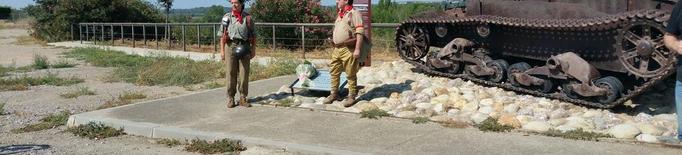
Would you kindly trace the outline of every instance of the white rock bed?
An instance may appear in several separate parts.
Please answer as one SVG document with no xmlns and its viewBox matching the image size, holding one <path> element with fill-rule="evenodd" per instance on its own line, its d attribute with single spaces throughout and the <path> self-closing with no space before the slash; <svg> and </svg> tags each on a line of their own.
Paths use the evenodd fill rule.
<svg viewBox="0 0 682 155">
<path fill-rule="evenodd" d="M 296 107 L 348 112 L 357 113 L 374 108 L 378 108 L 385 111 L 394 116 L 404 118 L 427 117 L 433 121 L 446 121 L 450 120 L 477 124 L 490 117 L 497 118 L 499 124 L 510 125 L 521 130 L 537 132 L 543 132 L 551 130 L 567 131 L 581 129 L 585 131 L 608 134 L 616 138 L 634 140 L 653 143 L 668 141 L 676 136 L 677 126 L 675 114 L 658 114 L 653 116 L 645 113 L 640 113 L 633 116 L 623 113 L 614 113 L 608 110 L 583 107 L 570 103 L 535 96 L 518 94 L 498 88 L 481 86 L 469 81 L 430 76 L 412 72 L 413 66 L 403 61 L 396 61 L 362 69 L 358 74 L 358 84 L 366 87 L 360 91 L 360 99 L 353 107 L 345 108 L 337 101 L 329 105 L 322 104 L 323 97 L 313 97 L 297 95 L 293 97 L 288 95 L 289 87 L 283 86 L 278 93 L 257 97 L 270 104 L 278 104 L 274 96 L 284 97 L 294 101 L 292 105 Z"/>
</svg>

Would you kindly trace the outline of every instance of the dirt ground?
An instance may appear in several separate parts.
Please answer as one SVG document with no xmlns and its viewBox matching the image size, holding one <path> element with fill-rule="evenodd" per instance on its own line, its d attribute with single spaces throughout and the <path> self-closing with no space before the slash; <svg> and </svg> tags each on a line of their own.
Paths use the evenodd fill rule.
<svg viewBox="0 0 682 155">
<path fill-rule="evenodd" d="M 38 122 L 45 116 L 63 111 L 68 111 L 74 114 L 96 110 L 99 106 L 125 92 L 139 92 L 144 94 L 148 97 L 139 101 L 150 100 L 175 96 L 192 92 L 182 87 L 138 86 L 128 83 L 108 83 L 103 80 L 113 68 L 94 67 L 75 60 L 68 60 L 77 64 L 74 68 L 40 70 L 26 73 L 21 73 L 7 76 L 37 76 L 52 73 L 56 74 L 60 77 L 69 77 L 73 76 L 84 79 L 85 83 L 69 86 L 34 86 L 24 91 L 0 91 L 0 102 L 5 102 L 5 115 L 0 115 L 0 155 L 11 151 L 2 149 L 15 145 L 29 145 L 34 148 L 19 154 L 192 154 L 183 150 L 183 146 L 178 146 L 171 148 L 156 143 L 157 140 L 148 138 L 132 136 L 123 136 L 96 140 L 92 140 L 75 136 L 70 133 L 65 132 L 66 127 L 62 126 L 47 130 L 18 134 L 11 133 L 10 130 Z M 0 29 L 0 65 L 5 66 L 20 67 L 32 64 L 34 55 L 45 55 L 51 63 L 62 59 L 60 54 L 69 50 L 33 44 L 28 45 L 17 43 L 17 38 L 29 35 L 25 29 Z M 75 90 L 80 87 L 86 87 L 94 91 L 96 95 L 67 99 L 59 96 L 64 93 Z M 248 146 L 248 149 L 240 154 L 292 154 L 287 152 L 255 146 Z"/>
</svg>

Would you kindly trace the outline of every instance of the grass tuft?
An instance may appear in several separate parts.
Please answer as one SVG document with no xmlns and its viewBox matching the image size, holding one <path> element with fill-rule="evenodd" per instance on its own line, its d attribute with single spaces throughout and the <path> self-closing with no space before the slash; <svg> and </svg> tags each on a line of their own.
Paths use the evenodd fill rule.
<svg viewBox="0 0 682 155">
<path fill-rule="evenodd" d="M 294 74 L 296 69 L 297 65 L 301 63 L 301 60 L 296 60 L 292 58 L 283 57 L 276 60 L 271 61 L 266 65 L 262 65 L 256 62 L 251 63 L 249 79 L 250 81 L 254 81 L 279 76 Z"/>
<path fill-rule="evenodd" d="M 116 129 L 105 125 L 101 123 L 89 122 L 88 124 L 84 124 L 71 128 L 67 129 L 67 132 L 69 132 L 77 136 L 82 137 L 86 137 L 90 139 L 101 139 L 123 135 L 125 134 L 122 129 Z"/>
<path fill-rule="evenodd" d="M 84 86 L 80 86 L 75 90 L 67 93 L 61 94 L 60 95 L 61 97 L 66 98 L 76 98 L 80 96 L 91 95 L 95 95 L 97 94 L 93 91 L 89 89 L 89 87 Z"/>
<path fill-rule="evenodd" d="M 607 134 L 598 133 L 585 131 L 583 129 L 573 130 L 565 132 L 562 132 L 558 130 L 551 129 L 551 130 L 541 133 L 542 135 L 554 137 L 559 137 L 567 139 L 582 140 L 588 140 L 592 141 L 597 140 L 600 138 L 610 138 L 611 136 Z"/>
<path fill-rule="evenodd" d="M 65 59 L 61 59 L 56 63 L 51 65 L 52 68 L 71 68 L 76 66 L 76 64 L 72 63 Z"/>
<path fill-rule="evenodd" d="M 361 118 L 377 119 L 381 117 L 386 117 L 390 116 L 390 114 L 383 110 L 374 108 L 374 109 L 364 111 L 360 112 L 361 116 Z"/>
<path fill-rule="evenodd" d="M 162 144 L 170 148 L 173 147 L 180 145 L 182 145 L 182 142 L 176 139 L 162 139 L 157 141 L 157 144 Z"/>
<path fill-rule="evenodd" d="M 275 106 L 288 107 L 289 107 L 293 106 L 294 100 L 290 98 L 286 98 L 284 99 L 278 100 Z"/>
<path fill-rule="evenodd" d="M 102 105 L 97 108 L 99 109 L 103 109 L 121 106 L 131 104 L 133 100 L 143 99 L 147 97 L 147 96 L 140 92 L 131 92 L 127 91 L 122 94 L 121 94 L 116 98 L 107 101 Z"/>
<path fill-rule="evenodd" d="M 486 132 L 492 131 L 493 132 L 508 132 L 514 129 L 514 127 L 507 125 L 502 125 L 497 122 L 498 120 L 495 118 L 490 117 L 479 124 L 476 125 L 476 127 L 480 130 Z"/>
<path fill-rule="evenodd" d="M 46 76 L 38 77 L 27 77 L 27 76 L 16 78 L 0 79 L 0 91 L 9 91 L 28 90 L 28 86 L 46 85 L 57 86 L 67 86 L 76 84 L 84 82 L 84 80 L 79 78 L 74 77 L 66 78 L 60 78 L 56 76 L 58 75 L 49 72 Z"/>
<path fill-rule="evenodd" d="M 416 117 L 412 119 L 412 122 L 416 124 L 420 124 L 427 123 L 429 120 L 429 118 L 425 117 Z"/>
<path fill-rule="evenodd" d="M 49 129 L 53 128 L 58 126 L 65 125 L 71 113 L 67 112 L 68 111 L 64 111 L 57 114 L 52 114 L 42 119 L 40 123 L 28 125 L 22 128 L 16 129 L 11 130 L 12 133 L 22 133 L 38 131 Z"/>
<path fill-rule="evenodd" d="M 48 58 L 46 56 L 42 55 L 35 54 L 33 59 L 33 63 L 32 65 L 34 69 L 45 69 L 49 68 L 50 64 L 49 66 Z"/>
<path fill-rule="evenodd" d="M 212 142 L 213 143 L 203 140 L 194 139 L 190 144 L 185 147 L 185 150 L 189 152 L 198 152 L 204 154 L 210 154 L 230 152 L 233 153 L 237 153 L 241 151 L 245 151 L 247 148 L 243 145 L 241 141 L 238 140 L 224 139 L 219 140 Z"/>
</svg>

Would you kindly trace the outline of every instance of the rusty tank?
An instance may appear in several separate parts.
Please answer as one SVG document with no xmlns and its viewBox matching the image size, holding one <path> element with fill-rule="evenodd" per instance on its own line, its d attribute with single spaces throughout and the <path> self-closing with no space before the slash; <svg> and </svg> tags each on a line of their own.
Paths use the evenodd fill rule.
<svg viewBox="0 0 682 155">
<path fill-rule="evenodd" d="M 396 32 L 396 47 L 402 59 L 412 64 L 421 72 L 437 76 L 466 79 L 484 85 L 501 88 L 521 93 L 530 94 L 598 108 L 612 108 L 642 93 L 675 72 L 676 54 L 664 46 L 663 38 L 670 13 L 677 1 L 669 0 L 468 0 L 465 8 L 455 8 L 450 10 L 430 12 L 415 16 L 402 22 Z"/>
</svg>

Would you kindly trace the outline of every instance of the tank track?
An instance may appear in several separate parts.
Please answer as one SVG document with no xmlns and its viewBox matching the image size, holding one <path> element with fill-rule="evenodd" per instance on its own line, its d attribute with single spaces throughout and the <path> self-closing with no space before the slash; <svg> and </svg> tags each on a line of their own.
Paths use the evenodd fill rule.
<svg viewBox="0 0 682 155">
<path fill-rule="evenodd" d="M 666 26 L 666 21 L 669 17 L 669 13 L 664 11 L 656 10 L 639 10 L 590 19 L 525 19 L 484 15 L 457 18 L 451 17 L 438 17 L 426 19 L 417 17 L 402 22 L 400 26 L 396 30 L 396 47 L 400 48 L 399 37 L 401 31 L 409 25 L 428 24 L 448 24 L 469 25 L 492 24 L 507 26 L 526 28 L 531 28 L 541 30 L 562 30 L 585 31 L 583 32 L 610 30 L 617 31 L 630 21 L 640 20 L 649 21 Z M 493 87 L 497 87 L 512 91 L 543 97 L 599 108 L 612 108 L 629 100 L 636 96 L 641 94 L 656 84 L 675 72 L 675 57 L 671 58 L 665 67 L 661 68 L 661 73 L 653 77 L 646 78 L 644 82 L 637 85 L 632 89 L 626 90 L 617 101 L 606 104 L 587 100 L 570 98 L 561 93 L 545 93 L 520 87 L 515 87 L 508 83 L 496 83 L 477 78 L 466 74 L 453 74 L 434 70 L 429 67 L 426 62 L 421 60 L 426 54 L 421 55 L 418 59 L 406 57 L 404 53 L 399 54 L 403 60 L 415 66 L 418 71 L 429 75 L 452 78 L 459 78 L 467 80 L 483 85 Z M 616 36 L 608 36 L 618 39 L 623 39 Z M 523 49 L 526 50 L 536 50 L 534 49 Z M 421 51 L 426 53 L 429 51 Z M 616 48 L 617 45 L 612 45 Z M 403 52 L 399 49 L 399 52 Z"/>
</svg>

